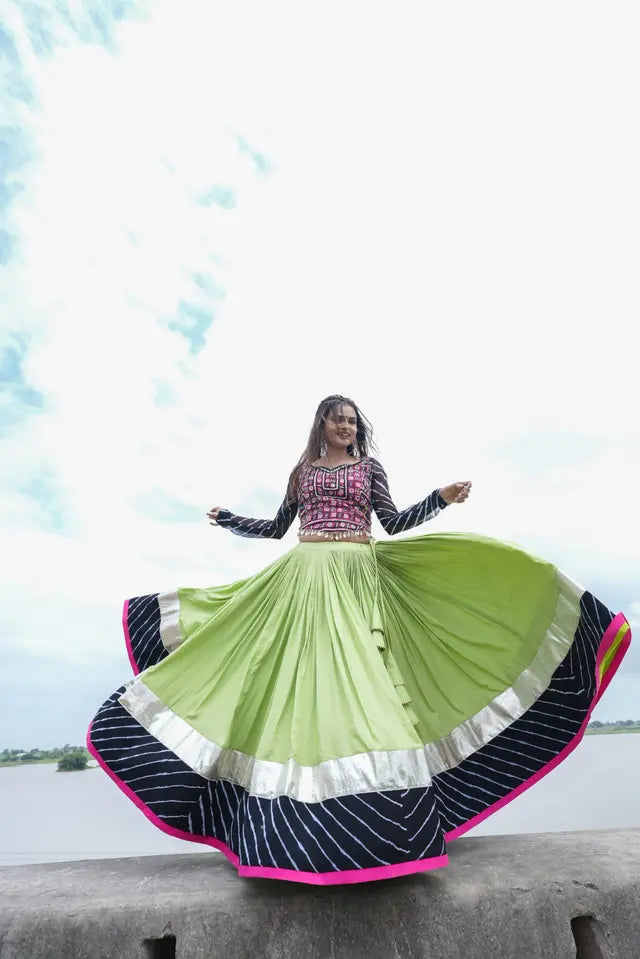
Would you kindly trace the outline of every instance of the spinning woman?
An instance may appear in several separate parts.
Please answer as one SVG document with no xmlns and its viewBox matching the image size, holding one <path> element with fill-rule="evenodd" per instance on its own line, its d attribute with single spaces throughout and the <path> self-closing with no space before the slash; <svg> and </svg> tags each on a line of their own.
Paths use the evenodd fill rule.
<svg viewBox="0 0 640 959">
<path fill-rule="evenodd" d="M 88 747 L 124 792 L 164 832 L 221 849 L 242 874 L 322 884 L 366 881 L 446 866 L 447 844 L 540 779 L 578 744 L 594 706 L 619 665 L 631 638 L 628 623 L 549 564 L 512 546 L 480 536 L 442 533 L 378 541 L 371 539 L 371 510 L 389 535 L 407 532 L 469 496 L 471 482 L 454 483 L 435 490 L 415 505 L 399 512 L 391 499 L 385 470 L 371 455 L 371 426 L 351 399 L 331 395 L 318 407 L 306 450 L 291 475 L 285 497 L 274 520 L 249 519 L 214 506 L 208 520 L 241 536 L 281 538 L 299 514 L 299 544 L 257 575 L 230 585 L 141 596 L 125 603 L 123 625 L 135 678 L 105 701 L 89 730 Z"/>
</svg>

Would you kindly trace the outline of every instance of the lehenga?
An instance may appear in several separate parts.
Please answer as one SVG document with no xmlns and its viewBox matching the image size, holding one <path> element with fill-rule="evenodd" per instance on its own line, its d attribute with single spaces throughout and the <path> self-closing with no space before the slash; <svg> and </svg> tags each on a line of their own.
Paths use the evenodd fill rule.
<svg viewBox="0 0 640 959">
<path fill-rule="evenodd" d="M 420 503 L 398 512 L 390 496 L 386 475 L 378 461 L 367 457 L 336 468 L 304 467 L 296 499 L 285 498 L 274 520 L 253 520 L 221 510 L 217 524 L 243 536 L 281 538 L 299 512 L 302 532 L 327 536 L 324 542 L 302 542 L 256 575 L 228 585 L 139 596 L 124 603 L 123 626 L 134 677 L 104 702 L 89 729 L 88 748 L 124 793 L 164 832 L 220 849 L 242 874 L 319 884 L 352 883 L 446 866 L 448 844 L 545 776 L 579 744 L 592 711 L 621 662 L 631 639 L 629 624 L 552 565 L 512 545 L 477 535 L 442 533 L 373 542 L 369 535 L 372 508 L 389 534 L 398 534 L 437 516 L 446 505 L 437 489 Z"/>
</svg>

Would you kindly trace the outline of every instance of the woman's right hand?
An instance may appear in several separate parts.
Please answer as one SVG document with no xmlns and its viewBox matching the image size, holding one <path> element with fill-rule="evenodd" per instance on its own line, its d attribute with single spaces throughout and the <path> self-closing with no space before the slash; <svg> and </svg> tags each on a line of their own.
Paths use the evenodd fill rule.
<svg viewBox="0 0 640 959">
<path fill-rule="evenodd" d="M 447 485 L 439 490 L 440 495 L 445 501 L 449 505 L 453 503 L 463 503 L 468 497 L 470 493 L 472 485 L 471 481 L 464 481 Z"/>
<path fill-rule="evenodd" d="M 212 508 L 206 515 L 210 522 L 210 525 L 217 525 L 217 519 L 221 508 L 216 506 Z"/>
</svg>

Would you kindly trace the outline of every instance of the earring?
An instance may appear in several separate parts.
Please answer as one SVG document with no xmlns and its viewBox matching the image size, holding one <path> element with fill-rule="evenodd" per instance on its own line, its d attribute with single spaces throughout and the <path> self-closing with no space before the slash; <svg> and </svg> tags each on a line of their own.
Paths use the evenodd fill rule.
<svg viewBox="0 0 640 959">
<path fill-rule="evenodd" d="M 327 447 L 325 442 L 323 438 L 320 444 L 320 457 L 326 457 L 327 451 Z"/>
</svg>

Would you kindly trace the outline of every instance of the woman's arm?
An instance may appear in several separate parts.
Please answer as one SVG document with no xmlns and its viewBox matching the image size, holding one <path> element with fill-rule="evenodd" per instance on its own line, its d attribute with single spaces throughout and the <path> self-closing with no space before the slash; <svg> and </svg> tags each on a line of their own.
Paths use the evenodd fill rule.
<svg viewBox="0 0 640 959">
<path fill-rule="evenodd" d="M 298 505 L 296 501 L 292 501 L 285 497 L 274 519 L 270 520 L 245 517 L 234 514 L 225 509 L 214 508 L 207 514 L 214 523 L 240 536 L 254 538 L 270 538 L 281 539 L 290 527 L 297 513 Z"/>
<path fill-rule="evenodd" d="M 381 524 L 387 533 L 394 535 L 412 528 L 433 518 L 449 504 L 440 494 L 440 490 L 436 489 L 420 502 L 409 507 L 402 511 L 398 511 L 391 497 L 386 472 L 378 461 L 372 460 L 373 465 L 372 482 L 372 506 Z"/>
</svg>

